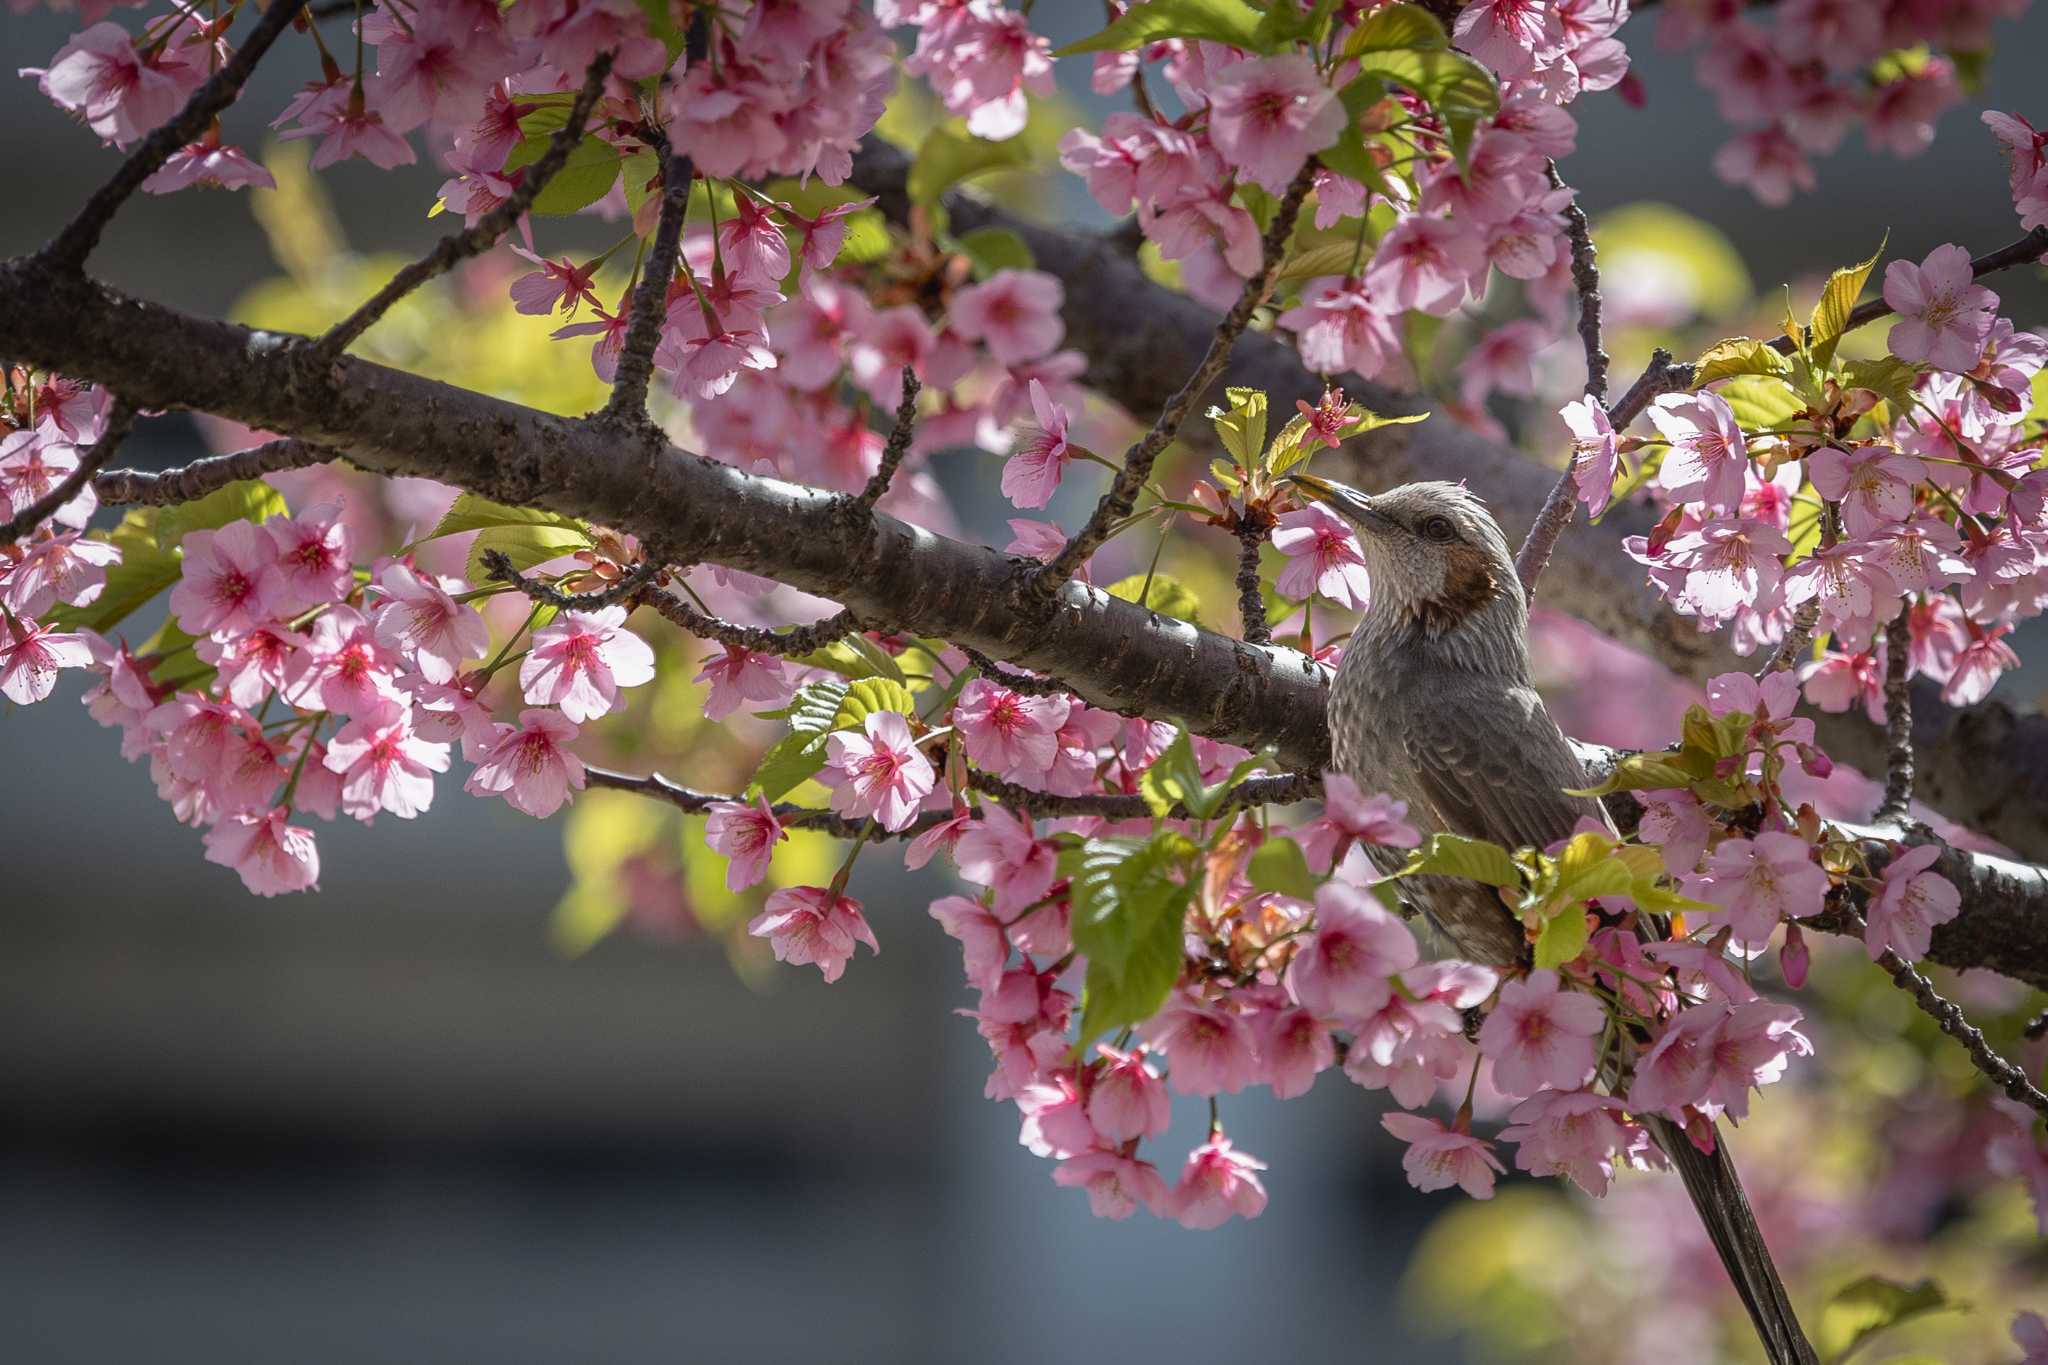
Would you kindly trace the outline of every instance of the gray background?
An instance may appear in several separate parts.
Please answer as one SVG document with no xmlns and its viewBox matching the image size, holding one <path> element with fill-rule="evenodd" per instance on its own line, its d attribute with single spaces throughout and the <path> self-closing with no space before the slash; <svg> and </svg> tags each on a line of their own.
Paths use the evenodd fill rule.
<svg viewBox="0 0 2048 1365">
<path fill-rule="evenodd" d="M 462 795 L 449 779 L 427 819 L 322 827 L 323 892 L 258 902 L 214 866 L 76 703 L 75 681 L 48 703 L 0 722 L 0 1351 L 21 1361 L 1025 1361 L 1460 1360 L 1456 1345 L 1411 1343 L 1392 1306 L 1397 1276 L 1436 1202 L 1407 1191 L 1367 1096 L 1330 1076 L 1303 1102 L 1242 1099 L 1227 1111 L 1234 1136 L 1273 1165 L 1265 1217 L 1200 1235 L 1148 1220 L 1103 1224 L 1016 1143 L 1014 1111 L 979 1099 L 986 1052 L 964 1019 L 953 947 L 922 914 L 933 882 L 861 884 L 886 951 L 826 989 L 808 969 L 779 972 L 761 994 L 739 983 L 718 951 L 620 938 L 571 963 L 548 948 L 545 917 L 566 882 L 556 830 Z M 1647 19 L 1625 29 L 1651 101 L 1639 112 L 1606 95 L 1580 103 L 1581 149 L 1565 169 L 1592 210 L 1647 198 L 1677 204 L 1720 225 L 1766 284 L 1859 257 L 1888 224 L 1894 252 L 1914 256 L 1947 239 L 1985 248 L 2017 235 L 1997 154 L 1970 107 L 1946 115 L 1935 151 L 1910 164 L 1867 155 L 1858 140 L 1820 166 L 1821 190 L 1775 212 L 1714 181 L 1707 162 L 1725 132 L 1682 60 L 1656 52 Z M 273 269 L 242 197 L 197 192 L 135 201 L 94 263 L 116 283 L 212 314 Z M 114 163 L 25 81 L 0 81 L 0 255 L 42 241 Z M 350 163 L 327 177 L 356 248 L 417 250 L 437 235 L 423 215 L 441 175 L 429 166 L 389 175 Z M 1990 101 L 2024 112 L 2048 27 L 2040 15 L 2002 27 Z M 8 67 L 46 62 L 73 24 L 42 12 L 0 19 Z M 1034 22 L 1061 42 L 1096 26 L 1094 5 L 1041 0 Z M 290 44 L 253 99 L 267 114 L 311 69 Z M 166 420 L 130 446 L 161 463 L 192 454 L 190 428 Z M 986 490 L 955 489 L 983 536 L 1002 524 Z M 1066 182 L 1062 211 L 1093 216 L 1078 182 Z M 1069 88 L 1094 109 L 1080 62 L 1063 67 Z M 238 111 L 229 136 L 256 139 Z"/>
</svg>

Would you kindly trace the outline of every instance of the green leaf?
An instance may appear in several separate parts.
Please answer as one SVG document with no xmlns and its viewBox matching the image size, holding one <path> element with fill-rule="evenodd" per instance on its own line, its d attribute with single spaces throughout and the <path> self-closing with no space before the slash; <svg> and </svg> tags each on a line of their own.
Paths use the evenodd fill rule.
<svg viewBox="0 0 2048 1365">
<path fill-rule="evenodd" d="M 587 525 L 574 517 L 540 508 L 514 507 L 465 492 L 459 495 L 438 524 L 422 541 L 496 526 L 517 525 L 545 525 L 587 532 Z"/>
<path fill-rule="evenodd" d="M 793 732 L 821 735 L 832 731 L 849 689 L 849 683 L 830 680 L 818 680 L 803 684 L 797 690 L 788 706 L 778 710 L 754 713 L 764 719 L 788 719 Z"/>
<path fill-rule="evenodd" d="M 1207 414 L 1215 426 L 1221 443 L 1243 468 L 1252 468 L 1265 445 L 1268 422 L 1268 398 L 1262 390 L 1233 387 L 1227 390 L 1228 408 L 1212 406 Z"/>
<path fill-rule="evenodd" d="M 1261 844 L 1248 861 L 1246 876 L 1254 888 L 1305 900 L 1312 899 L 1320 882 L 1307 865 L 1303 851 L 1298 843 L 1290 838 L 1274 835 Z"/>
<path fill-rule="evenodd" d="M 1183 959 L 1184 918 L 1195 884 L 1187 863 L 1199 850 L 1188 838 L 1166 830 L 1143 843 L 1129 839 L 1092 839 L 1060 860 L 1071 881 L 1073 942 L 1088 961 L 1079 1049 L 1107 1031 L 1146 1020 L 1159 1009 L 1180 973 Z"/>
<path fill-rule="evenodd" d="M 835 715 L 831 729 L 837 730 L 859 730 L 869 715 L 888 711 L 906 715 L 914 713 L 916 706 L 915 698 L 904 683 L 887 677 L 869 677 L 850 683 Z"/>
<path fill-rule="evenodd" d="M 1559 914 L 1548 920 L 1539 934 L 1533 949 L 1534 965 L 1538 968 L 1555 969 L 1575 960 L 1584 952 L 1589 939 L 1589 925 L 1587 916 L 1581 909 Z"/>
<path fill-rule="evenodd" d="M 1420 848 L 1411 853 L 1408 862 L 1395 876 L 1436 875 L 1458 877 L 1504 887 L 1520 887 L 1523 876 L 1507 850 L 1492 842 L 1448 833 L 1436 833 Z"/>
<path fill-rule="evenodd" d="M 1831 362 L 1837 341 L 1846 329 L 1848 318 L 1873 268 L 1883 253 L 1888 232 L 1877 250 L 1864 262 L 1837 270 L 1831 274 L 1813 311 L 1809 322 L 1811 351 L 1817 366 Z"/>
<path fill-rule="evenodd" d="M 984 279 L 1002 269 L 1028 270 L 1035 267 L 1035 258 L 1022 237 L 1013 230 L 996 227 L 982 227 L 970 231 L 958 237 L 958 246 L 972 261 L 977 279 Z"/>
<path fill-rule="evenodd" d="M 1491 75 L 1482 65 L 1463 54 L 1448 49 L 1428 50 L 1408 48 L 1365 52 L 1359 58 L 1360 71 L 1403 86 L 1426 99 L 1445 119 L 1479 119 L 1498 112 L 1499 91 Z"/>
<path fill-rule="evenodd" d="M 248 520 L 259 524 L 273 516 L 284 516 L 289 512 L 284 498 L 275 488 L 259 480 L 243 480 L 228 485 L 195 501 L 171 506 L 163 510 L 157 522 L 157 535 L 160 544 L 167 547 L 176 543 L 189 531 L 218 528 L 239 520 Z"/>
<path fill-rule="evenodd" d="M 1534 909 L 1543 916 L 1568 916 L 1570 912 L 1597 898 L 1628 896 L 1636 879 L 1628 862 L 1616 856 L 1618 842 L 1607 835 L 1589 831 L 1573 836 L 1554 858 L 1541 854 L 1544 875 L 1539 884 L 1542 894 Z"/>
<path fill-rule="evenodd" d="M 1174 739 L 1140 777 L 1140 793 L 1154 817 L 1164 817 L 1176 803 L 1185 806 L 1190 815 L 1205 819 L 1214 812 L 1208 806 L 1208 795 L 1188 731 L 1183 727 L 1176 734 Z"/>
<path fill-rule="evenodd" d="M 1304 440 L 1310 427 L 1306 418 L 1297 413 L 1274 442 L 1268 457 L 1268 468 L 1275 478 L 1326 446 Z M 1429 413 L 1389 416 L 1378 414 L 1358 403 L 1350 406 L 1336 434 L 1340 441 L 1390 426 L 1416 424 L 1428 419 Z"/>
<path fill-rule="evenodd" d="M 908 175 L 907 190 L 914 203 L 935 204 L 946 191 L 966 179 L 997 170 L 1017 168 L 1029 164 L 1032 154 L 1025 138 L 990 141 L 970 135 L 962 121 L 955 119 L 939 124 L 927 134 L 914 159 Z"/>
<path fill-rule="evenodd" d="M 1785 426 L 1807 407 L 1806 403 L 1783 378 L 1761 375 L 1739 375 L 1723 382 L 1718 390 L 1721 397 L 1728 402 L 1742 428 L 1747 431 Z"/>
<path fill-rule="evenodd" d="M 546 215 L 572 214 L 604 197 L 618 178 L 623 162 L 617 150 L 603 140 L 587 136 L 570 150 L 562 165 L 531 204 L 534 212 Z M 543 109 L 522 119 L 521 127 L 529 133 L 513 150 L 507 160 L 507 169 L 516 169 L 533 164 L 545 154 L 554 132 L 565 122 L 567 109 Z M 542 132 L 532 130 L 550 119 Z"/>
<path fill-rule="evenodd" d="M 1895 414 L 1911 406 L 1911 391 L 1921 372 L 1919 368 L 1890 356 L 1846 361 L 1842 368 L 1842 384 L 1847 388 L 1867 390 L 1883 398 Z"/>
<path fill-rule="evenodd" d="M 1264 16 L 1242 0 L 1153 0 L 1132 7 L 1097 34 L 1062 48 L 1053 55 L 1060 57 L 1103 51 L 1129 51 L 1166 38 L 1208 39 L 1248 50 L 1261 51 L 1256 37 Z"/>
<path fill-rule="evenodd" d="M 1786 358 L 1763 341 L 1747 337 L 1735 337 L 1718 342 L 1702 354 L 1695 367 L 1694 388 L 1703 388 L 1712 383 L 1738 375 L 1761 375 L 1786 376 L 1790 369 Z"/>
<path fill-rule="evenodd" d="M 1188 587 L 1172 575 L 1154 572 L 1151 576 L 1149 590 L 1145 587 L 1146 575 L 1132 575 L 1110 585 L 1106 590 L 1109 595 L 1129 602 L 1139 602 L 1140 591 L 1146 593 L 1141 605 L 1159 613 L 1199 625 L 1199 601 Z"/>
<path fill-rule="evenodd" d="M 1365 53 L 1405 49 L 1423 51 L 1443 50 L 1449 47 L 1449 38 L 1441 22 L 1426 10 L 1414 4 L 1399 3 L 1389 5 L 1370 14 L 1355 28 L 1344 44 L 1343 56 L 1354 59 Z"/>
<path fill-rule="evenodd" d="M 823 768 L 826 756 L 826 734 L 799 731 L 783 737 L 763 755 L 748 785 L 748 791 L 759 794 L 771 802 L 779 800 L 794 788 L 815 775 Z"/>
<path fill-rule="evenodd" d="M 587 531 L 548 525 L 496 525 L 482 530 L 472 544 L 466 562 L 466 575 L 472 583 L 489 583 L 489 572 L 483 563 L 486 552 L 495 551 L 505 555 L 515 570 L 524 571 L 537 565 L 589 547 L 593 543 Z"/>
<path fill-rule="evenodd" d="M 1816 1342 L 1829 1365 L 1837 1365 L 1871 1337 L 1901 1323 L 1936 1311 L 1963 1311 L 1968 1305 L 1950 1299 L 1933 1279 L 1923 1279 L 1911 1286 L 1876 1275 L 1867 1275 L 1849 1283 L 1832 1295 L 1822 1310 Z"/>
<path fill-rule="evenodd" d="M 1585 789 L 1569 789 L 1567 795 L 1597 797 L 1624 790 L 1686 789 L 1698 775 L 1682 765 L 1676 756 L 1660 752 L 1631 754 L 1622 759 L 1599 785 Z"/>
<path fill-rule="evenodd" d="M 1330 17 L 1336 8 L 1337 0 L 1315 0 L 1311 9 L 1305 13 L 1295 0 L 1271 0 L 1270 5 L 1254 32 L 1254 42 L 1260 51 L 1275 52 L 1303 41 L 1313 47 L 1322 41 Z"/>
<path fill-rule="evenodd" d="M 1369 149 L 1361 124 L 1362 114 L 1386 98 L 1385 85 L 1375 77 L 1364 74 L 1353 79 L 1338 92 L 1346 114 L 1345 125 L 1336 142 L 1318 153 L 1319 159 L 1329 168 L 1383 194 L 1386 187 L 1380 164 Z"/>
<path fill-rule="evenodd" d="M 832 672 L 849 679 L 855 679 L 882 675 L 868 657 L 851 643 L 853 636 L 833 642 L 807 654 L 791 657 L 790 662 L 800 666 Z M 900 668 L 896 676 L 901 677 Z"/>
</svg>

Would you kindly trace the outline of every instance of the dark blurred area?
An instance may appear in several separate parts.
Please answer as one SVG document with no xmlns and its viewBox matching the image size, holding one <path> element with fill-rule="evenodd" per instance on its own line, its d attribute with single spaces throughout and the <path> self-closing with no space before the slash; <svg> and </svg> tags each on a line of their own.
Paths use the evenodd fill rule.
<svg viewBox="0 0 2048 1365">
<path fill-rule="evenodd" d="M 464 796 L 448 778 L 425 819 L 323 827 L 321 893 L 259 902 L 214 865 L 78 704 L 74 679 L 47 704 L 0 721 L 0 1084 L 0 1314 L 4 1359 L 24 1361 L 891 1361 L 1463 1360 L 1456 1344 L 1411 1340 L 1395 1306 L 1400 1274 L 1421 1229 L 1443 1203 L 1407 1189 L 1371 1098 L 1331 1074 L 1302 1102 L 1245 1096 L 1225 1107 L 1233 1139 L 1271 1164 L 1265 1216 L 1204 1234 L 1149 1220 L 1101 1223 L 1017 1143 L 1014 1110 L 980 1098 L 987 1053 L 967 1020 L 954 947 L 924 915 L 933 885 L 873 870 L 857 886 L 885 949 L 829 988 L 804 968 L 745 984 L 717 948 L 617 936 L 575 961 L 551 948 L 546 919 L 567 883 L 557 829 Z M 1679 205 L 1729 234 L 1763 288 L 1864 255 L 1889 224 L 1892 252 L 1917 257 L 1942 240 L 1986 248 L 2017 236 L 2000 160 L 1971 107 L 1949 112 L 1934 151 L 1906 164 L 1852 146 L 1819 164 L 1820 190 L 1774 212 L 1714 180 L 1707 163 L 1726 133 L 1683 59 L 1657 52 L 1648 19 L 1624 30 L 1650 98 L 1642 111 L 1601 95 L 1580 103 L 1581 148 L 1565 170 L 1592 210 L 1648 199 Z M 136 201 L 114 225 L 94 267 L 123 288 L 212 315 L 274 269 L 245 197 L 193 192 Z M 24 79 L 0 83 L 0 256 L 37 245 L 115 164 Z M 442 175 L 429 165 L 388 174 L 350 163 L 326 177 L 357 249 L 417 251 L 446 227 L 424 217 Z M 1989 102 L 2025 110 L 2048 26 L 2041 11 L 1999 30 Z M 46 62 L 77 17 L 37 12 L 0 19 L 9 67 Z M 308 72 L 290 43 L 227 130 L 245 144 Z M 196 431 L 176 420 L 151 423 L 127 453 L 161 466 L 199 453 Z M 1033 22 L 1060 43 L 1100 25 L 1092 2 L 1041 0 Z M 1083 60 L 1061 68 L 1068 92 L 1093 111 Z M 1167 1162 L 1200 1139 L 1189 1123 L 1158 1148 Z M 971 526 L 992 534 L 998 508 L 967 506 Z M 1067 212 L 1090 213 L 1077 181 L 1063 185 Z"/>
</svg>

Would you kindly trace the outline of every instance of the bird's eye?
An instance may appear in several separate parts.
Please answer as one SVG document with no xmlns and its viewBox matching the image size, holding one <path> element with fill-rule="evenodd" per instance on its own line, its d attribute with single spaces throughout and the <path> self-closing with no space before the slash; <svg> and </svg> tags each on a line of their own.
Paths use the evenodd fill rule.
<svg viewBox="0 0 2048 1365">
<path fill-rule="evenodd" d="M 1419 530 L 1423 536 L 1434 541 L 1449 541 L 1456 538 L 1456 528 L 1448 518 L 1440 515 L 1433 515 L 1426 518 L 1420 523 Z"/>
</svg>

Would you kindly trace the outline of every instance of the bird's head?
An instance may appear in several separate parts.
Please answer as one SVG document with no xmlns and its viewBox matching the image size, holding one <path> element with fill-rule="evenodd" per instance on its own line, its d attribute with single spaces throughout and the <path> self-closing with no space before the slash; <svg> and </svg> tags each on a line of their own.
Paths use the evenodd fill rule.
<svg viewBox="0 0 2048 1365">
<path fill-rule="evenodd" d="M 1394 613 L 1410 618 L 1430 636 L 1444 636 L 1473 624 L 1497 623 L 1519 635 L 1526 610 L 1512 557 L 1500 527 L 1479 499 L 1462 485 L 1440 481 L 1412 482 L 1375 495 L 1307 474 L 1291 474 L 1286 477 L 1304 496 L 1324 504 L 1355 527 L 1371 580 L 1371 614 Z"/>
</svg>

